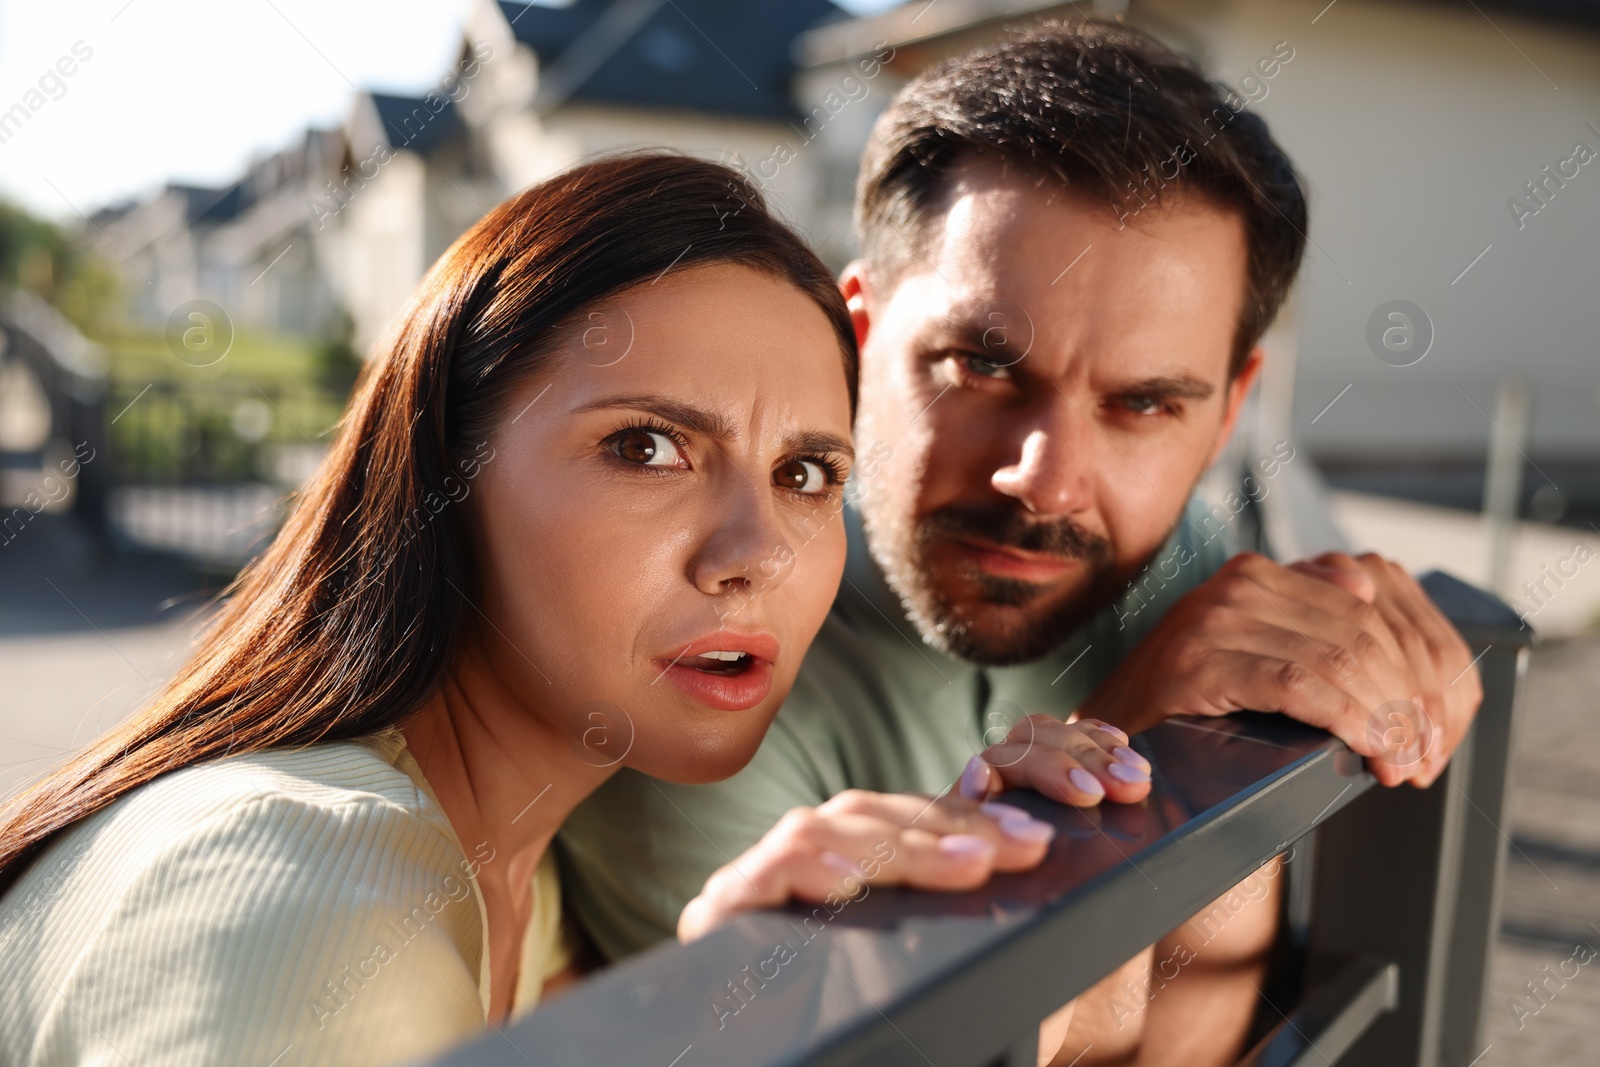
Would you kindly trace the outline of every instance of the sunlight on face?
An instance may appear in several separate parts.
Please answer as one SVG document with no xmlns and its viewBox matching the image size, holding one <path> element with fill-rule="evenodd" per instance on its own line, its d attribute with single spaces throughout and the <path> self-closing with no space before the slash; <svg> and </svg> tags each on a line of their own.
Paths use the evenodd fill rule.
<svg viewBox="0 0 1600 1067">
<path fill-rule="evenodd" d="M 1245 284 L 1246 249 L 1242 224 L 1233 215 L 1201 202 L 1176 199 L 1122 229 L 1106 205 L 1064 194 L 1059 185 L 977 161 L 956 171 L 944 222 L 890 292 L 872 293 L 868 275 L 855 305 L 867 318 L 857 439 L 864 454 L 886 441 L 894 456 L 863 489 L 862 507 L 873 553 L 924 635 L 942 648 L 980 663 L 1014 663 L 1042 656 L 1131 579 L 1173 528 L 1195 483 L 1222 443 L 1254 370 L 1229 383 L 1228 367 Z"/>
<path fill-rule="evenodd" d="M 821 308 L 794 286 L 741 266 L 711 265 L 672 272 L 576 317 L 547 367 L 515 390 L 475 496 L 484 615 L 492 623 L 479 638 L 498 675 L 573 742 L 580 758 L 599 766 L 615 760 L 661 778 L 693 782 L 725 777 L 747 762 L 791 686 L 805 650 L 827 614 L 842 572 L 846 544 L 839 512 L 851 458 L 849 402 L 840 344 Z"/>
</svg>

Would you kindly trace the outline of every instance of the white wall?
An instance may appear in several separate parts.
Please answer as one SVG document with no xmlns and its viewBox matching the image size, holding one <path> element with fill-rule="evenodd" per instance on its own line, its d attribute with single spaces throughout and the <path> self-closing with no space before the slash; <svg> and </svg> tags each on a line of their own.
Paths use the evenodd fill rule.
<svg viewBox="0 0 1600 1067">
<path fill-rule="evenodd" d="M 1600 152 L 1600 90 L 1600 33 L 1489 10 L 1487 18 L 1472 6 L 1349 0 L 1305 2 L 1141 0 L 1132 7 L 1133 19 L 1180 44 L 1199 44 L 1209 70 L 1233 84 L 1280 40 L 1296 50 L 1256 106 L 1306 177 L 1311 199 L 1311 241 L 1298 296 L 1300 345 L 1294 431 L 1321 452 L 1399 459 L 1445 453 L 1480 457 L 1493 430 L 1472 403 L 1491 415 L 1496 382 L 1506 373 L 1524 374 L 1535 392 L 1533 453 L 1600 456 L 1600 159 L 1588 165 L 1520 230 L 1505 202 L 1583 141 Z M 1365 337 L 1368 318 L 1380 303 L 1405 298 L 1424 308 L 1436 328 L 1432 350 L 1413 367 L 1391 367 L 1373 356 Z M 1348 384 L 1351 390 L 1312 425 L 1319 412 Z M 1489 245 L 1489 251 L 1457 282 L 1458 275 Z"/>
</svg>

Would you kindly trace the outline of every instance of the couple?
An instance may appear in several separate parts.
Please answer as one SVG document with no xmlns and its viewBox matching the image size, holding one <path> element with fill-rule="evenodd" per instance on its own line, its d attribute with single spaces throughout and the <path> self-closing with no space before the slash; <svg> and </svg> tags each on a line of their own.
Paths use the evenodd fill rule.
<svg viewBox="0 0 1600 1067">
<path fill-rule="evenodd" d="M 1419 702 L 1441 735 L 1427 761 L 1404 769 L 1372 761 L 1381 781 L 1430 784 L 1469 724 L 1478 696 L 1464 646 L 1403 571 L 1373 556 L 1280 565 L 1252 556 L 1228 561 L 1185 520 L 1194 483 L 1227 438 L 1262 360 L 1257 344 L 1297 270 L 1305 211 L 1289 162 L 1254 115 L 1232 112 L 1190 64 L 1133 30 L 1083 24 L 1025 35 L 933 70 L 909 84 L 876 126 L 863 163 L 858 223 L 862 255 L 838 284 L 735 171 L 673 156 L 634 155 L 587 164 L 510 199 L 446 252 L 367 367 L 330 453 L 274 544 L 239 577 L 195 654 L 152 705 L 20 797 L 0 822 L 0 963 L 7 975 L 0 1044 L 21 1062 L 388 1064 L 422 1057 L 516 1016 L 593 964 L 673 934 L 692 939 L 741 909 L 823 898 L 846 877 L 946 891 L 1041 862 L 1051 829 L 992 797 L 1026 787 L 1075 805 L 1142 800 L 1150 771 L 1127 737 L 1169 715 L 1273 708 L 1323 727 L 1375 758 L 1368 713 L 1392 698 Z M 1158 943 L 1046 1021 L 1040 1048 L 1070 1062 L 1228 1062 L 1243 1042 L 1278 916 L 1260 907 L 1255 922 L 1235 921 L 1134 1021 L 1108 1010 L 1119 983 L 1147 975 Z M 1124 225 L 1117 210 L 1152 162 L 1216 115 L 1228 121 L 1161 196 Z M 1184 545 L 1192 562 L 1123 629 L 1117 603 L 1145 563 Z M 972 743 L 998 708 L 1034 712 L 976 758 Z M 858 508 L 842 499 L 854 468 Z"/>
</svg>

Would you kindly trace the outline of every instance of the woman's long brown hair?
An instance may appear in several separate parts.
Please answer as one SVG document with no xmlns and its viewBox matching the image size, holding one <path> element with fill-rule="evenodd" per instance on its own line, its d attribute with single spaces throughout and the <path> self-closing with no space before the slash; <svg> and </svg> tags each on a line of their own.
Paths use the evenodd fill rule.
<svg viewBox="0 0 1600 1067">
<path fill-rule="evenodd" d="M 848 313 L 828 271 L 800 239 L 767 212 L 761 193 L 739 173 L 720 164 L 651 152 L 614 157 L 580 166 L 506 200 L 454 243 L 424 278 L 408 307 L 375 350 L 341 422 L 340 434 L 273 543 L 235 578 L 189 661 L 148 706 L 14 799 L 0 818 L 0 892 L 10 885 L 53 835 L 166 772 L 231 755 L 361 737 L 405 721 L 432 693 L 451 660 L 476 580 L 463 506 L 434 508 L 499 422 L 509 391 L 549 358 L 555 327 L 632 285 L 695 265 L 721 261 L 748 266 L 798 286 L 824 310 L 838 335 L 853 410 L 857 351 Z"/>
</svg>

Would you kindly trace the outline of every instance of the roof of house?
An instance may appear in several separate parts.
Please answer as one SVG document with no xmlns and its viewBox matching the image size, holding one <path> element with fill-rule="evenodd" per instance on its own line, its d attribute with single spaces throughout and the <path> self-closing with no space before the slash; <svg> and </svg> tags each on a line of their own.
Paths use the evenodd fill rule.
<svg viewBox="0 0 1600 1067">
<path fill-rule="evenodd" d="M 644 107 L 676 108 L 747 117 L 786 119 L 798 113 L 789 93 L 795 65 L 791 48 L 796 35 L 824 20 L 844 16 L 830 0 L 784 0 L 774 3 L 752 3 L 747 0 L 579 0 L 565 8 L 501 0 L 499 6 L 518 40 L 536 52 L 541 68 L 540 106 L 549 108 L 571 100 Z"/>
<path fill-rule="evenodd" d="M 452 101 L 438 94 L 431 94 L 432 98 L 443 105 L 435 112 L 425 98 L 401 96 L 369 91 L 366 95 L 371 99 L 384 135 L 391 148 L 404 148 L 424 154 L 463 128 L 462 120 Z"/>
</svg>

